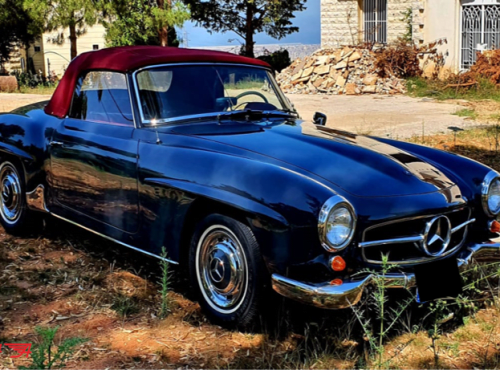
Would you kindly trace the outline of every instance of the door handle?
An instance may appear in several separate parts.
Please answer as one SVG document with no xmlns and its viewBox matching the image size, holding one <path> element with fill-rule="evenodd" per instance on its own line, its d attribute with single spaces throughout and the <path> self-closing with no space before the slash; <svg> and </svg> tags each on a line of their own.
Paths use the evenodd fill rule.
<svg viewBox="0 0 500 370">
<path fill-rule="evenodd" d="M 64 143 L 63 142 L 55 141 L 51 141 L 49 144 L 50 146 L 55 147 L 63 147 L 64 145 Z"/>
</svg>

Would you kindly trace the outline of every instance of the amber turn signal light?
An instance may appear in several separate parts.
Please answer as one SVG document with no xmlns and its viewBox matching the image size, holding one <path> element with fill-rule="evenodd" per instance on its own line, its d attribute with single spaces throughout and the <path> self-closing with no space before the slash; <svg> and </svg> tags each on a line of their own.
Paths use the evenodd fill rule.
<svg viewBox="0 0 500 370">
<path fill-rule="evenodd" d="M 344 270 L 346 267 L 346 263 L 344 259 L 340 256 L 336 256 L 331 259 L 331 268 L 335 271 L 339 272 Z"/>
<path fill-rule="evenodd" d="M 500 223 L 498 221 L 494 220 L 495 221 L 490 222 L 490 231 L 493 233 L 500 233 Z"/>
<path fill-rule="evenodd" d="M 340 279 L 335 279 L 331 281 L 330 284 L 330 285 L 335 286 L 339 286 L 343 284 L 343 281 Z"/>
</svg>

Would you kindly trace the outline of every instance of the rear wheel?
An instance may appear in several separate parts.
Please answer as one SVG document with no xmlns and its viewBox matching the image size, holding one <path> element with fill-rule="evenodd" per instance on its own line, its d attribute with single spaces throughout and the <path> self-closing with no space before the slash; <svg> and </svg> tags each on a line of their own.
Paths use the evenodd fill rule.
<svg viewBox="0 0 500 370">
<path fill-rule="evenodd" d="M 193 236 L 190 251 L 190 275 L 193 285 L 198 292 L 200 304 L 212 321 L 222 324 L 244 327 L 249 325 L 253 321 L 257 314 L 263 284 L 262 280 L 264 276 L 261 257 L 257 241 L 250 228 L 242 223 L 229 217 L 217 214 L 213 214 L 205 218 L 198 226 Z"/>
<path fill-rule="evenodd" d="M 1 193 L 0 204 L 0 222 L 6 231 L 12 234 L 21 235 L 25 235 L 30 234 L 38 230 L 41 224 L 41 217 L 28 210 L 26 204 L 26 195 L 24 185 L 24 179 L 21 171 L 13 162 L 5 161 L 0 164 L 0 189 Z"/>
</svg>

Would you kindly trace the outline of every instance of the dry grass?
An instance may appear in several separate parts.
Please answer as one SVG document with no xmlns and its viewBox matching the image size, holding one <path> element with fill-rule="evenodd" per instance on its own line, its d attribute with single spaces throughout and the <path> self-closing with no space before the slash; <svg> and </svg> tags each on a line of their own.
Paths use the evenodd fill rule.
<svg viewBox="0 0 500 370">
<path fill-rule="evenodd" d="M 33 94 L 46 95 L 51 96 L 54 92 L 56 88 L 55 86 L 39 86 L 31 88 L 32 87 L 22 86 L 17 91 L 13 91 L 16 93 L 29 94 Z"/>
<path fill-rule="evenodd" d="M 175 272 L 173 279 L 173 291 L 169 293 L 171 314 L 164 320 L 158 319 L 160 294 L 156 282 L 160 273 L 157 261 L 112 244 L 71 226 L 50 222 L 51 226 L 38 238 L 17 239 L 0 232 L 0 306 L 1 313 L 0 341 L 30 342 L 34 340 L 34 326 L 61 326 L 55 342 L 74 336 L 90 339 L 87 343 L 81 344 L 68 363 L 69 368 L 231 368 L 346 368 L 375 366 L 367 352 L 368 346 L 361 329 L 350 311 L 321 311 L 277 298 L 264 314 L 259 325 L 248 332 L 229 331 L 209 323 L 187 289 L 187 282 Z M 438 344 L 440 366 L 466 368 L 484 365 L 497 366 L 500 321 L 498 311 L 486 299 L 477 303 L 478 313 L 470 317 L 464 326 L 459 319 L 449 327 Z M 427 331 L 426 310 L 415 303 L 397 323 L 389 336 L 384 349 L 387 362 L 392 368 L 432 368 L 436 366 Z M 26 364 L 26 360 L 4 357 L 0 358 L 0 368 L 11 368 Z M 365 315 L 376 322 L 376 312 L 369 301 L 364 304 Z M 401 294 L 390 297 L 388 312 L 403 299 Z"/>
</svg>

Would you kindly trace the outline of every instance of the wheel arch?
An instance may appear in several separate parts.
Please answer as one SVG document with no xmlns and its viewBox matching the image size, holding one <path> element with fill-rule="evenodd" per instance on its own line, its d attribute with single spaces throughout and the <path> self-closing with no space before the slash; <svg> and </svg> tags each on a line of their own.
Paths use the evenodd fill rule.
<svg viewBox="0 0 500 370">
<path fill-rule="evenodd" d="M 219 214 L 233 218 L 250 227 L 260 245 L 269 246 L 268 240 L 273 239 L 273 234 L 277 231 L 280 238 L 288 237 L 286 231 L 290 226 L 286 218 L 268 205 L 260 203 L 258 201 L 233 192 L 221 189 L 183 181 L 177 181 L 169 179 L 146 179 L 148 183 L 165 188 L 176 189 L 184 194 L 181 198 L 190 201 L 176 202 L 175 211 L 179 216 L 171 227 L 178 230 L 174 242 L 175 249 L 169 251 L 173 258 L 179 261 L 181 265 L 186 261 L 191 238 L 197 225 L 202 219 L 210 214 Z M 267 248 L 263 248 L 262 255 L 266 255 Z"/>
<path fill-rule="evenodd" d="M 218 214 L 230 217 L 244 224 L 252 229 L 258 241 L 262 233 L 262 222 L 266 219 L 266 223 L 274 225 L 273 227 L 287 228 L 288 225 L 275 219 L 273 220 L 269 218 L 256 215 L 249 210 L 242 208 L 236 204 L 227 203 L 223 201 L 200 196 L 194 200 L 186 213 L 182 227 L 179 243 L 179 256 L 181 265 L 186 264 L 189 253 L 189 246 L 193 235 L 197 225 L 200 222 L 206 217 L 212 214 Z"/>
</svg>

